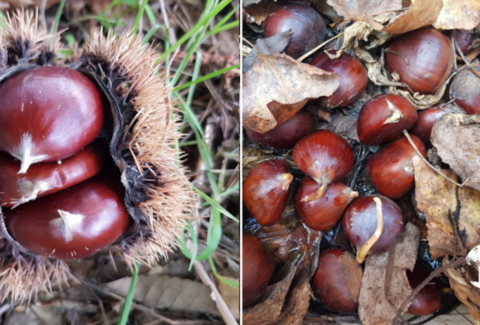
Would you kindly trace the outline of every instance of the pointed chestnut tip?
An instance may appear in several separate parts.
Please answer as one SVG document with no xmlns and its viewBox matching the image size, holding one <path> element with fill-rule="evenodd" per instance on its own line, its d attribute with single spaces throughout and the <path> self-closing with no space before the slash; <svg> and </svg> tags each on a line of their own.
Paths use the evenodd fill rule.
<svg viewBox="0 0 480 325">
<path fill-rule="evenodd" d="M 359 195 L 360 194 L 356 191 L 351 190 L 349 197 L 349 199 L 353 199 L 358 197 Z"/>
<path fill-rule="evenodd" d="M 283 173 L 285 174 L 281 174 L 280 177 L 283 181 L 282 186 L 282 190 L 287 190 L 292 182 L 294 178 L 292 174 L 290 173 Z"/>
<path fill-rule="evenodd" d="M 302 199 L 302 201 L 312 202 L 320 198 L 325 194 L 328 184 L 322 184 L 318 189 L 317 191 L 309 195 Z"/>
</svg>

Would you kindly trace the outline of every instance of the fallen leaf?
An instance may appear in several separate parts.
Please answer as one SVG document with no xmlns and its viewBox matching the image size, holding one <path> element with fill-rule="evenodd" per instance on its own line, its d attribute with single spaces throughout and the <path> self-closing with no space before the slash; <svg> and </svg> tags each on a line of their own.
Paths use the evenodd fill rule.
<svg viewBox="0 0 480 325">
<path fill-rule="evenodd" d="M 431 137 L 432 143 L 444 163 L 448 164 L 453 171 L 457 174 L 466 185 L 480 191 L 480 115 L 450 114 L 446 114 L 434 126 Z"/>
<path fill-rule="evenodd" d="M 388 291 L 388 300 L 385 295 L 385 281 L 388 257 L 388 252 L 367 256 L 360 292 L 359 303 L 359 315 L 363 325 L 390 325 L 396 316 L 398 309 L 408 297 L 412 291 L 406 275 L 406 270 L 413 270 L 417 257 L 417 253 L 420 240 L 420 230 L 409 222 L 405 229 L 405 236 L 403 241 L 397 245 L 394 262 L 392 279 Z M 390 302 L 394 304 L 394 308 Z"/>
<path fill-rule="evenodd" d="M 259 54 L 250 71 L 244 74 L 243 83 L 243 124 L 257 132 L 264 133 L 283 123 L 300 110 L 309 100 L 324 96 L 330 96 L 339 86 L 339 75 L 329 73 L 310 65 L 299 62 L 284 54 L 270 55 Z"/>
<path fill-rule="evenodd" d="M 250 70 L 253 64 L 258 57 L 257 51 L 262 54 L 268 55 L 280 53 L 285 49 L 290 41 L 290 39 L 293 34 L 292 30 L 288 30 L 277 34 L 271 37 L 258 39 L 255 44 L 255 49 L 252 49 L 247 56 L 243 61 L 243 71 L 244 73 Z"/>
<path fill-rule="evenodd" d="M 239 289 L 226 284 L 221 281 L 217 281 L 217 286 L 220 293 L 225 302 L 235 319 L 239 319 L 240 313 L 239 309 L 240 303 L 240 298 Z M 233 278 L 223 277 L 232 281 L 238 281 L 238 279 Z"/>
<path fill-rule="evenodd" d="M 456 256 L 462 256 L 466 254 L 464 247 L 471 249 L 480 243 L 480 192 L 465 186 L 459 187 L 436 172 L 431 169 L 422 159 L 417 156 L 412 159 L 414 165 L 415 181 L 415 200 L 416 208 L 425 214 L 427 222 L 428 234 L 427 238 L 428 240 L 432 257 L 434 259 L 447 255 Z M 456 176 L 453 171 L 442 169 L 440 172 L 451 179 L 456 180 Z M 461 209 L 457 212 L 458 205 Z M 457 191 L 458 193 L 458 203 L 457 200 Z"/>
<path fill-rule="evenodd" d="M 27 7 L 32 6 L 40 7 L 42 4 L 42 0 L 5 0 L 1 1 L 4 2 L 8 3 L 12 8 L 23 8 Z M 47 0 L 46 5 L 45 7 L 48 8 L 55 4 L 59 3 L 61 1 L 59 0 Z"/>
<path fill-rule="evenodd" d="M 415 0 L 407 11 L 392 19 L 389 25 L 382 29 L 384 30 L 382 31 L 394 34 L 401 34 L 427 26 L 428 26 L 436 22 L 443 6 L 442 0 Z"/>
<path fill-rule="evenodd" d="M 449 278 L 450 286 L 454 291 L 457 298 L 464 304 L 468 307 L 471 314 L 477 324 L 480 324 L 480 290 L 470 284 L 470 281 L 478 281 L 478 279 L 471 279 L 466 270 L 464 265 L 462 267 L 454 269 L 445 269 L 444 274 Z M 444 265 L 448 264 L 448 258 L 444 258 Z"/>
<path fill-rule="evenodd" d="M 243 2 L 243 8 L 244 6 L 243 13 L 245 18 L 244 21 L 248 23 L 254 24 L 261 25 L 266 18 L 274 11 L 283 5 L 273 0 L 266 0 L 262 1 L 258 0 L 248 0 Z"/>
<path fill-rule="evenodd" d="M 325 16 L 327 17 L 334 22 L 337 22 L 341 20 L 341 18 L 333 8 L 328 4 L 326 0 L 311 0 L 315 8 L 321 13 Z"/>
<path fill-rule="evenodd" d="M 327 4 L 331 6 L 336 11 L 338 15 L 342 16 L 346 20 L 364 20 L 369 21 L 374 16 L 380 14 L 384 12 L 390 12 L 402 9 L 402 0 L 327 0 Z"/>
<path fill-rule="evenodd" d="M 433 25 L 434 28 L 441 29 L 466 29 L 471 30 L 480 24 L 480 2 L 477 0 L 443 0 L 443 7 L 436 21 Z"/>
<path fill-rule="evenodd" d="M 167 310 L 174 312 L 183 312 L 209 314 L 220 316 L 215 303 L 211 297 L 212 290 L 206 285 L 200 282 L 180 278 L 161 275 L 156 275 L 148 276 L 140 275 L 135 289 L 134 298 L 135 301 L 149 307 Z M 105 284 L 111 291 L 124 297 L 128 294 L 131 281 L 130 276 L 125 278 Z"/>
</svg>

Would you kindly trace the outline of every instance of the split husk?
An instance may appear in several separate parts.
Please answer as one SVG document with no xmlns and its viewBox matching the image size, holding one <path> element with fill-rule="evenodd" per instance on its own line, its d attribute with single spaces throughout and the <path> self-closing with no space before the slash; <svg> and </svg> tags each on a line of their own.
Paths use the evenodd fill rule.
<svg viewBox="0 0 480 325">
<path fill-rule="evenodd" d="M 121 180 L 126 190 L 125 205 L 134 222 L 121 239 L 102 252 L 111 256 L 120 256 L 131 268 L 137 262 L 152 266 L 156 264 L 159 258 L 165 258 L 177 246 L 177 236 L 187 220 L 195 215 L 195 198 L 190 184 L 185 175 L 185 170 L 179 163 L 180 153 L 174 144 L 181 136 L 177 129 L 178 116 L 169 98 L 169 87 L 160 65 L 156 64 L 158 53 L 149 45 L 142 45 L 142 39 L 128 32 L 116 37 L 110 32 L 106 37 L 101 29 L 95 30 L 82 48 L 76 51 L 71 62 L 64 62 L 56 57 L 55 53 L 60 48 L 59 35 L 51 35 L 39 27 L 37 13 L 20 11 L 5 20 L 4 38 L 0 36 L 0 81 L 14 74 L 39 65 L 66 65 L 81 72 L 94 80 L 109 102 L 114 122 L 113 131 L 102 135 L 110 142 L 110 153 L 121 174 Z M 1 217 L 2 230 L 0 234 L 0 300 L 24 301 L 30 299 L 40 291 L 51 291 L 54 286 L 60 286 L 73 279 L 67 262 L 34 255 L 14 241 L 8 233 Z"/>
</svg>

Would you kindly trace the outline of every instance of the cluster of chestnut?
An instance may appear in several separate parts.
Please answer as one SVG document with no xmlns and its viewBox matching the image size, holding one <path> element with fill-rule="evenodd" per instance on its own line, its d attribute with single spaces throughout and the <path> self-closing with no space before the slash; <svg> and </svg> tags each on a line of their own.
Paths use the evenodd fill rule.
<svg viewBox="0 0 480 325">
<path fill-rule="evenodd" d="M 259 225 L 269 227 L 278 222 L 285 208 L 290 190 L 295 192 L 295 209 L 304 224 L 312 229 L 326 233 L 340 222 L 347 237 L 356 250 L 356 262 L 362 264 L 367 255 L 386 251 L 396 235 L 404 231 L 404 220 L 401 209 L 395 201 L 407 195 L 414 187 L 414 174 L 412 158 L 416 155 L 427 156 L 427 150 L 432 147 L 430 137 L 433 126 L 446 112 L 439 106 L 425 110 L 418 114 L 415 106 L 404 97 L 394 94 L 380 94 L 367 101 L 360 110 L 357 123 L 358 138 L 360 143 L 376 151 L 366 162 L 365 172 L 378 195 L 362 196 L 341 182 L 354 166 L 354 157 L 349 141 L 328 130 L 316 130 L 316 119 L 304 109 L 281 125 L 263 134 L 246 129 L 246 133 L 251 142 L 276 150 L 291 150 L 292 159 L 305 176 L 294 190 L 292 184 L 293 176 L 283 159 L 274 159 L 260 162 L 251 169 L 243 184 L 243 198 L 245 206 Z M 444 86 L 451 74 L 455 53 L 450 39 L 445 34 L 431 28 L 424 28 L 403 35 L 393 40 L 386 51 L 386 66 L 391 75 L 405 83 L 410 91 L 422 94 L 434 94 Z M 266 38 L 290 29 L 294 32 L 284 53 L 297 58 L 325 40 L 326 28 L 322 17 L 314 8 L 302 5 L 286 5 L 270 14 L 263 24 Z M 330 59 L 326 52 L 314 57 L 310 64 L 339 75 L 341 84 L 331 96 L 317 99 L 315 103 L 326 109 L 350 106 L 364 93 L 368 82 L 367 72 L 359 60 L 345 52 L 338 59 Z M 334 248 L 322 251 L 312 283 L 315 295 L 327 309 L 337 312 L 354 312 L 358 309 L 357 297 L 353 297 L 340 270 L 338 259 L 347 250 Z M 275 268 L 267 246 L 252 234 L 243 234 L 243 307 L 249 307 L 261 301 Z M 411 304 L 409 312 L 418 315 L 428 315 L 440 307 L 442 294 L 439 283 L 433 282 L 422 289 Z M 431 272 L 418 262 L 413 272 L 407 272 L 411 287 L 415 289 Z M 480 93 L 477 98 L 455 99 L 456 104 L 468 114 L 480 113 Z M 456 31 L 452 35 L 456 41 L 458 50 L 465 52 L 474 39 L 468 31 Z M 403 135 L 405 129 L 411 134 L 408 138 Z"/>
<path fill-rule="evenodd" d="M 2 99 L 0 103 L 0 205 L 3 218 L 2 224 L 4 235 L 25 250 L 38 255 L 61 259 L 75 259 L 90 256 L 118 240 L 127 229 L 130 219 L 123 202 L 125 193 L 117 169 L 109 159 L 109 145 L 99 137 L 108 115 L 104 111 L 103 99 L 95 84 L 87 77 L 76 70 L 66 67 L 43 66 L 30 68 L 11 76 L 0 83 L 0 92 Z"/>
</svg>

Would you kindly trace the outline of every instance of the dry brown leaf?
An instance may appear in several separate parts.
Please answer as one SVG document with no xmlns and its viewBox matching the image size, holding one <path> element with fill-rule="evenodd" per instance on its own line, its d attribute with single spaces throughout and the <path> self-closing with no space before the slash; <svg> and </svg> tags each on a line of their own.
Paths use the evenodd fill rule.
<svg viewBox="0 0 480 325">
<path fill-rule="evenodd" d="M 283 123 L 300 110 L 309 100 L 324 96 L 330 96 L 339 86 L 339 75 L 329 73 L 310 65 L 299 62 L 284 54 L 270 55 L 259 54 L 250 70 L 244 74 L 243 83 L 243 124 L 257 132 L 264 133 Z"/>
<path fill-rule="evenodd" d="M 243 1 L 243 5 L 244 7 L 243 11 L 244 17 L 244 21 L 250 23 L 254 23 L 260 26 L 266 18 L 274 11 L 282 6 L 282 4 L 271 0 L 266 0 L 260 1 L 254 0 L 249 2 L 251 3 L 246 4 L 247 1 Z"/>
<path fill-rule="evenodd" d="M 480 115 L 450 114 L 446 114 L 434 126 L 431 137 L 432 142 L 443 162 L 447 163 L 450 167 L 461 179 L 466 185 L 480 191 Z"/>
<path fill-rule="evenodd" d="M 383 29 L 383 31 L 393 34 L 401 34 L 427 26 L 428 26 L 436 22 L 443 6 L 442 0 L 415 0 L 408 10 L 392 20 L 390 24 Z"/>
<path fill-rule="evenodd" d="M 373 16 L 386 12 L 391 12 L 402 9 L 402 0 L 327 0 L 328 5 L 330 5 L 336 11 L 338 15 L 342 16 L 346 20 L 361 20 L 370 21 Z"/>
<path fill-rule="evenodd" d="M 140 275 L 135 289 L 134 300 L 146 306 L 165 310 L 166 309 L 173 312 L 184 312 L 220 315 L 211 296 L 212 291 L 208 286 L 200 282 L 162 275 L 156 275 L 148 276 Z M 130 276 L 125 278 L 105 284 L 111 291 L 125 297 L 128 293 L 131 282 Z"/>
<path fill-rule="evenodd" d="M 313 4 L 314 7 L 321 13 L 325 16 L 327 17 L 334 22 L 337 22 L 341 20 L 341 18 L 333 8 L 329 4 L 328 5 L 326 0 L 311 0 Z"/>
<path fill-rule="evenodd" d="M 427 238 L 429 242 L 430 250 L 433 259 L 446 255 L 458 256 L 466 254 L 464 247 L 471 249 L 480 243 L 480 231 L 479 227 L 480 221 L 480 192 L 465 186 L 459 187 L 447 180 L 438 173 L 434 171 L 420 158 L 417 156 L 413 158 L 415 178 L 415 200 L 417 209 L 425 214 L 427 221 L 428 234 Z M 448 170 L 441 170 L 442 173 L 451 179 L 456 179 L 455 172 Z M 459 216 L 455 216 L 457 208 L 457 203 L 460 204 Z M 458 203 L 457 200 L 457 189 L 458 191 Z"/>
<path fill-rule="evenodd" d="M 417 253 L 420 240 L 420 230 L 412 224 L 408 223 L 405 229 L 405 237 L 403 242 L 399 243 L 396 249 L 395 260 L 391 284 L 389 288 L 389 301 L 385 296 L 385 280 L 388 257 L 388 252 L 367 256 L 366 263 L 360 292 L 359 303 L 359 315 L 363 325 L 390 325 L 397 314 L 397 310 L 408 297 L 412 291 L 406 275 L 406 270 L 413 270 L 417 257 Z M 389 303 L 391 302 L 397 307 L 395 308 Z"/>
<path fill-rule="evenodd" d="M 240 298 L 239 289 L 231 286 L 221 281 L 217 281 L 218 292 L 219 291 L 221 295 L 235 319 L 239 319 L 240 313 L 239 309 L 240 303 Z M 233 281 L 238 281 L 238 279 L 226 277 L 223 278 Z"/>
<path fill-rule="evenodd" d="M 1 2 L 9 4 L 11 8 L 23 8 L 27 7 L 32 6 L 40 7 L 42 4 L 42 0 L 4 0 Z M 47 0 L 46 7 L 47 8 L 51 7 L 51 6 L 60 2 L 60 0 Z"/>
<path fill-rule="evenodd" d="M 443 0 L 443 7 L 436 21 L 433 25 L 434 28 L 441 29 L 466 29 L 471 30 L 480 24 L 480 1 L 476 0 Z"/>
<path fill-rule="evenodd" d="M 459 268 L 453 269 L 445 269 L 444 274 L 449 278 L 450 286 L 454 291 L 456 296 L 461 302 L 467 306 L 476 323 L 479 324 L 480 322 L 480 290 L 470 284 L 470 280 L 476 281 L 479 279 L 471 279 L 466 271 L 464 266 Z M 448 258 L 444 258 L 444 265 L 448 264 Z"/>
</svg>

